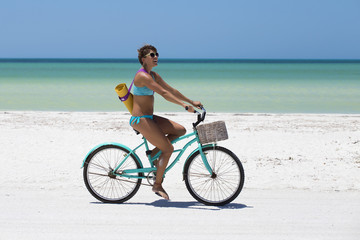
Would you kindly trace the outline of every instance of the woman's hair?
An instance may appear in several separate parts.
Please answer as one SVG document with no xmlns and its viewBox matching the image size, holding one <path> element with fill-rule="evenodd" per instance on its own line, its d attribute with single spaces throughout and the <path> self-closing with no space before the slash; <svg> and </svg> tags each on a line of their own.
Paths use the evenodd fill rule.
<svg viewBox="0 0 360 240">
<path fill-rule="evenodd" d="M 152 50 L 155 52 L 157 52 L 157 50 L 154 46 L 147 44 L 145 45 L 136 51 L 138 51 L 138 59 L 141 65 L 143 65 L 142 58 L 145 57 L 146 54 L 150 53 L 151 49 Z"/>
</svg>

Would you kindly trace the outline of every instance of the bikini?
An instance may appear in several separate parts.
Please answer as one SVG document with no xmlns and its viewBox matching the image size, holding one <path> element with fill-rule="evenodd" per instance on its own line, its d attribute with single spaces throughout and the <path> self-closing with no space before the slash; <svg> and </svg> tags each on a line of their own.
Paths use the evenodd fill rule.
<svg viewBox="0 0 360 240">
<path fill-rule="evenodd" d="M 134 77 L 134 79 L 131 85 L 130 84 L 129 93 L 133 85 L 133 89 L 133 95 L 142 96 L 149 96 L 154 95 L 154 91 L 145 86 L 143 87 L 137 87 L 134 83 L 134 86 L 133 84 L 135 79 Z M 139 124 L 141 118 L 143 118 L 154 119 L 153 115 L 144 115 L 142 116 L 131 116 L 129 124 L 130 124 L 130 126 L 134 124 Z M 148 74 L 150 74 L 144 69 L 140 69 L 136 74 L 140 72 L 144 72 Z M 156 81 L 155 80 L 154 76 L 150 73 L 154 81 Z"/>
</svg>

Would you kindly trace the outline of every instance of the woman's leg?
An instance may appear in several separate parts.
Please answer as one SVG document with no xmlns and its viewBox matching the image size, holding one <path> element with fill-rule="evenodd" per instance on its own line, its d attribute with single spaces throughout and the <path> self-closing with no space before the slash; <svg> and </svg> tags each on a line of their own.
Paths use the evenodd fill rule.
<svg viewBox="0 0 360 240">
<path fill-rule="evenodd" d="M 159 125 L 152 120 L 147 118 L 142 118 L 138 124 L 133 124 L 132 127 L 136 130 L 140 132 L 151 144 L 155 146 L 162 151 L 162 153 L 159 158 L 157 165 L 157 171 L 155 183 L 153 187 L 153 191 L 159 194 L 166 199 L 170 199 L 169 198 L 165 191 L 162 187 L 161 183 L 162 183 L 164 173 L 170 157 L 174 149 L 169 139 L 165 135 Z"/>
<path fill-rule="evenodd" d="M 176 139 L 181 136 L 183 136 L 186 132 L 186 130 L 182 125 L 175 122 L 166 118 L 155 115 L 154 116 L 154 120 L 165 135 L 166 135 L 170 142 Z M 152 150 L 152 157 L 155 156 L 159 149 L 157 146 L 156 148 Z"/>
</svg>

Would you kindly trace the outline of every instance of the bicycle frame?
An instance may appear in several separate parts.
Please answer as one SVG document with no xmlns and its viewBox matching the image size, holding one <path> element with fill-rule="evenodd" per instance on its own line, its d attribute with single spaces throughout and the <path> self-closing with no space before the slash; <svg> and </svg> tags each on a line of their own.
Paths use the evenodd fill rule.
<svg viewBox="0 0 360 240">
<path fill-rule="evenodd" d="M 113 171 L 113 174 L 119 176 L 129 178 L 146 178 L 146 176 L 139 176 L 133 174 L 142 173 L 149 173 L 153 171 L 156 171 L 156 167 L 155 167 L 153 162 L 162 154 L 160 150 L 155 156 L 151 158 L 149 150 L 148 142 L 144 137 L 142 143 L 130 151 L 120 163 Z M 203 147 L 200 142 L 197 132 L 196 128 L 193 129 L 195 130 L 191 133 L 178 138 L 172 141 L 172 144 L 176 143 L 185 139 L 192 137 L 195 137 L 189 141 L 180 149 L 175 149 L 173 153 L 179 152 L 175 159 L 172 161 L 166 169 L 164 175 L 170 170 L 174 167 L 174 166 L 180 159 L 184 153 L 192 144 L 197 143 L 198 147 L 191 153 L 187 159 L 193 154 L 197 151 L 200 151 L 201 156 L 205 166 L 209 172 L 210 176 L 213 172 L 207 160 L 205 155 L 202 150 Z M 136 150 L 137 150 L 145 145 L 147 156 L 151 166 L 150 168 L 130 169 L 126 169 L 122 171 L 118 172 L 121 167 L 132 154 L 136 156 Z M 137 157 L 137 158 L 142 166 L 141 160 Z M 212 146 L 216 144 L 210 144 Z"/>
</svg>

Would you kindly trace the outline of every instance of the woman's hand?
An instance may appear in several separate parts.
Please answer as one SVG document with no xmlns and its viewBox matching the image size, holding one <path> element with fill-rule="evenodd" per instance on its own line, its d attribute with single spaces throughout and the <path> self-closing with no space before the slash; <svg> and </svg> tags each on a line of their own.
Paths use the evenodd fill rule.
<svg viewBox="0 0 360 240">
<path fill-rule="evenodd" d="M 200 101 L 192 101 L 192 105 L 198 108 L 199 110 L 201 106 L 202 107 L 203 106 Z"/>
<path fill-rule="evenodd" d="M 194 106 L 198 108 L 198 109 L 202 109 L 200 108 L 203 107 L 203 106 L 200 101 L 191 101 L 192 106 L 187 104 L 185 104 L 185 110 L 191 113 L 192 113 L 196 112 L 194 108 L 193 105 Z"/>
<path fill-rule="evenodd" d="M 194 113 L 195 111 L 196 110 L 192 107 L 194 106 L 188 105 L 186 105 L 185 108 L 185 110 L 191 113 Z"/>
</svg>

